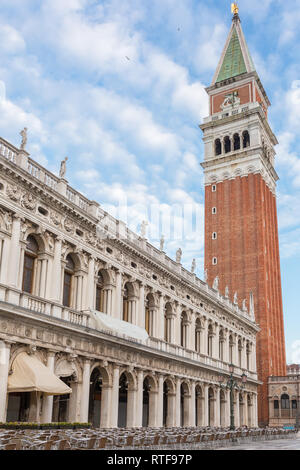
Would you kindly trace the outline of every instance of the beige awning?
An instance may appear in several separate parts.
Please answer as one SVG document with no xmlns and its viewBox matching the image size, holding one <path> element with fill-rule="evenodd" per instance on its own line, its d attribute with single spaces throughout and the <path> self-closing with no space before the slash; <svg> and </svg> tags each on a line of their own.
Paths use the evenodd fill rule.
<svg viewBox="0 0 300 470">
<path fill-rule="evenodd" d="M 42 392 L 48 395 L 62 395 L 72 393 L 72 389 L 69 387 L 62 381 L 34 355 L 29 355 L 24 351 L 17 356 L 12 365 L 12 373 L 8 378 L 8 393 L 19 392 L 31 392 L 33 391 Z"/>
<path fill-rule="evenodd" d="M 133 324 L 110 316 L 101 312 L 95 311 L 90 311 L 90 323 L 91 327 L 101 331 L 107 331 L 112 333 L 116 333 L 130 339 L 134 339 L 145 343 L 149 336 L 145 329 Z"/>
</svg>

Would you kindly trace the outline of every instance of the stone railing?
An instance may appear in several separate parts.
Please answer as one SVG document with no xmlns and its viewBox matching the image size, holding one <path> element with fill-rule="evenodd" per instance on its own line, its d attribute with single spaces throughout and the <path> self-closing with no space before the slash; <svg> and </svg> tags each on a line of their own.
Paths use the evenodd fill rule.
<svg viewBox="0 0 300 470">
<path fill-rule="evenodd" d="M 8 160 L 16 164 L 16 159 L 17 153 L 14 148 L 14 147 L 4 140 L 0 138 L 0 155 L 7 159 Z"/>
</svg>

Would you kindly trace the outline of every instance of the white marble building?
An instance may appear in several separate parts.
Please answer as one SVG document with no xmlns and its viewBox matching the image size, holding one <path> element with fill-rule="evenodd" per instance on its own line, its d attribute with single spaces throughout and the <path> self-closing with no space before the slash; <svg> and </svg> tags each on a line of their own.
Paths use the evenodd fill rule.
<svg viewBox="0 0 300 470">
<path fill-rule="evenodd" d="M 169 257 L 105 212 L 97 202 L 89 200 L 68 185 L 63 166 L 59 178 L 32 160 L 22 144 L 20 150 L 0 138 L 0 422 L 21 420 L 43 422 L 59 421 L 90 422 L 100 427 L 134 426 L 160 426 L 230 425 L 230 393 L 219 385 L 220 376 L 227 381 L 230 362 L 235 366 L 235 379 L 240 382 L 243 371 L 247 374 L 246 388 L 234 394 L 235 424 L 257 425 L 256 335 L 259 330 L 253 315 L 232 303 Z"/>
</svg>

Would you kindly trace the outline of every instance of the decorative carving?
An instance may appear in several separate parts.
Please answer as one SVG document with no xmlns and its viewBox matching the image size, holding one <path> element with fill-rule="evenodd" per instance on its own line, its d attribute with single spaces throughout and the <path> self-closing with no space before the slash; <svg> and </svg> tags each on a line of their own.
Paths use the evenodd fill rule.
<svg viewBox="0 0 300 470">
<path fill-rule="evenodd" d="M 60 226 L 61 224 L 61 217 L 57 212 L 53 211 L 51 211 L 50 216 L 51 221 L 55 224 L 53 225 Z"/>
<path fill-rule="evenodd" d="M 227 108 L 236 107 L 240 105 L 240 99 L 238 95 L 238 91 L 235 91 L 226 95 L 225 94 L 225 99 L 221 106 L 221 109 L 224 110 Z"/>
<path fill-rule="evenodd" d="M 16 185 L 7 185 L 6 192 L 7 196 L 12 200 L 18 202 L 20 201 L 21 196 L 21 192 L 20 188 Z"/>
<path fill-rule="evenodd" d="M 67 218 L 65 218 L 64 221 L 64 227 L 66 231 L 70 233 L 73 232 L 74 232 L 75 228 L 73 223 L 71 219 Z"/>
<path fill-rule="evenodd" d="M 26 194 L 24 194 L 21 200 L 21 205 L 26 208 L 30 210 L 35 210 L 37 204 L 36 199 L 31 195 L 33 194 L 28 193 Z"/>
</svg>

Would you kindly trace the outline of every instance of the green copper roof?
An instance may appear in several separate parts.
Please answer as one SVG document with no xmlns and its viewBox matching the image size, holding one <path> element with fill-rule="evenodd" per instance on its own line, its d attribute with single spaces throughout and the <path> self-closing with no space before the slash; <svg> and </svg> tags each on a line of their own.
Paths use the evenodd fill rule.
<svg viewBox="0 0 300 470">
<path fill-rule="evenodd" d="M 224 58 L 216 83 L 247 72 L 247 71 L 237 32 L 235 28 L 234 28 L 231 39 Z"/>
</svg>

